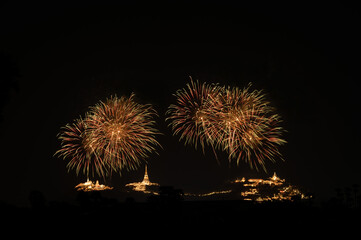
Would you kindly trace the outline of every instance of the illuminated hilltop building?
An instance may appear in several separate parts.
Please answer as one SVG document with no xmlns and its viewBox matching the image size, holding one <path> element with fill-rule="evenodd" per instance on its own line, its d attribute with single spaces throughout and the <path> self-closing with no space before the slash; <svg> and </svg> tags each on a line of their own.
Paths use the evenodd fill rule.
<svg viewBox="0 0 361 240">
<path fill-rule="evenodd" d="M 99 183 L 98 179 L 95 184 L 91 181 L 88 178 L 87 181 L 85 183 L 81 183 L 76 186 L 75 185 L 75 189 L 77 189 L 77 191 L 85 191 L 83 192 L 95 191 L 110 190 L 114 188 L 110 187 L 100 184 Z"/>
<path fill-rule="evenodd" d="M 158 183 L 154 183 L 150 182 L 147 171 L 147 164 L 145 167 L 145 172 L 144 177 L 142 182 L 129 183 L 124 186 L 129 187 L 134 191 L 149 193 L 158 194 L 156 190 L 159 188 L 154 189 L 154 187 L 158 187 L 159 185 Z"/>
</svg>

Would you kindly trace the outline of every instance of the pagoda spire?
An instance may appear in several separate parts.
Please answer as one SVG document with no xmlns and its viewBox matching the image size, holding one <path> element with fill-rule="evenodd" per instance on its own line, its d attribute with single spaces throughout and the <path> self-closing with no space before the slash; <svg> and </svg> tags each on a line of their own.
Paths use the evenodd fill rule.
<svg viewBox="0 0 361 240">
<path fill-rule="evenodd" d="M 285 180 L 281 180 L 276 174 L 276 172 L 274 172 L 273 176 L 270 178 L 271 180 L 276 181 L 283 181 Z"/>
<path fill-rule="evenodd" d="M 146 185 L 150 185 L 148 184 L 150 183 L 147 171 L 147 165 L 145 165 L 145 172 L 144 177 L 142 183 Z"/>
</svg>

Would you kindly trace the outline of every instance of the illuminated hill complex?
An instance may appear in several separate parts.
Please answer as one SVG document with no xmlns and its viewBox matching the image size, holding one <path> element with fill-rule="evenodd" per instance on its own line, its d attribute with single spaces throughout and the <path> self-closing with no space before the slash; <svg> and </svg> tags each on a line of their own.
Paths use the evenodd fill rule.
<svg viewBox="0 0 361 240">
<path fill-rule="evenodd" d="M 230 182 L 220 190 L 204 193 L 189 193 L 185 192 L 184 195 L 185 199 L 193 200 L 212 199 L 239 199 L 247 201 L 254 201 L 258 202 L 269 201 L 292 201 L 296 199 L 309 199 L 310 197 L 301 192 L 298 188 L 290 184 L 286 183 L 285 179 L 280 179 L 274 172 L 273 176 L 267 179 L 245 179 L 244 177 Z M 145 174 L 142 182 L 129 183 L 125 185 L 130 191 L 142 192 L 148 194 L 159 195 L 159 184 L 150 182 L 146 166 L 145 168 Z"/>
<path fill-rule="evenodd" d="M 304 194 L 296 187 L 292 185 L 286 183 L 285 179 L 280 179 L 274 172 L 273 176 L 267 179 L 250 179 L 246 180 L 244 177 L 230 182 L 221 190 L 198 194 L 188 193 L 184 195 L 190 199 L 195 199 L 199 198 L 204 199 L 240 199 L 248 201 L 254 201 L 258 202 L 269 201 L 292 201 L 296 199 L 308 199 L 311 197 Z"/>
<path fill-rule="evenodd" d="M 237 179 L 231 182 L 232 188 L 232 192 L 234 193 L 244 200 L 261 202 L 264 201 L 280 201 L 287 200 L 304 199 L 308 199 L 312 196 L 307 196 L 303 193 L 296 187 L 290 184 L 286 183 L 285 179 L 280 179 L 274 172 L 273 176 L 265 180 L 263 179 L 250 179 L 246 180 L 245 178 Z"/>
<path fill-rule="evenodd" d="M 268 201 L 292 201 L 298 199 L 300 200 L 312 198 L 312 196 L 306 195 L 303 193 L 296 187 L 290 184 L 286 183 L 285 179 L 279 178 L 274 172 L 273 176 L 267 179 L 253 179 L 255 178 L 245 179 L 244 177 L 228 182 L 228 184 L 221 189 L 215 191 L 203 193 L 182 193 L 185 199 L 190 200 L 198 200 L 235 199 L 239 199 L 247 201 L 261 202 Z M 129 192 L 136 192 L 154 195 L 159 195 L 159 184 L 150 182 L 147 169 L 145 165 L 145 173 L 142 181 L 140 182 L 129 183 L 125 185 Z M 99 184 L 98 180 L 95 183 L 87 179 L 87 182 L 78 184 L 75 188 L 79 191 L 86 191 L 84 192 L 95 191 L 110 190 L 114 188 Z"/>
</svg>

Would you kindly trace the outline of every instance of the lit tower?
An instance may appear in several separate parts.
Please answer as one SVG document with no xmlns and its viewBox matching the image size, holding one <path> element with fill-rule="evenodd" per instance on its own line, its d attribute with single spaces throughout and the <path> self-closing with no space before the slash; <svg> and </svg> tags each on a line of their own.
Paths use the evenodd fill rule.
<svg viewBox="0 0 361 240">
<path fill-rule="evenodd" d="M 149 179 L 147 171 L 147 165 L 145 165 L 145 172 L 144 177 L 142 182 L 139 182 L 129 183 L 124 186 L 132 188 L 135 191 L 139 191 L 147 193 L 155 193 L 153 192 L 149 189 L 147 189 L 147 186 L 159 186 L 159 184 L 150 182 Z"/>
<path fill-rule="evenodd" d="M 142 183 L 144 185 L 149 185 L 152 183 L 150 183 L 147 171 L 147 165 L 145 165 L 145 172 L 144 177 Z"/>
<path fill-rule="evenodd" d="M 277 181 L 281 179 L 276 175 L 276 173 L 275 171 L 271 179 L 274 181 Z"/>
<path fill-rule="evenodd" d="M 285 181 L 285 179 L 280 179 L 276 174 L 276 172 L 274 172 L 273 176 L 270 178 L 268 179 L 271 179 L 266 182 L 270 184 L 270 185 L 274 184 L 275 185 L 282 185 Z"/>
</svg>

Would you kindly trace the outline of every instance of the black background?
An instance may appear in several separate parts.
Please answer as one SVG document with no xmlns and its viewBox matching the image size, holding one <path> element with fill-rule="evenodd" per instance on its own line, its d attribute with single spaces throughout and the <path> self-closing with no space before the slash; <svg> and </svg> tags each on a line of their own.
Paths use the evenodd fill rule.
<svg viewBox="0 0 361 240">
<path fill-rule="evenodd" d="M 56 137 L 60 127 L 84 114 L 90 106 L 114 94 L 129 96 L 133 91 L 140 102 L 153 104 L 159 114 L 158 127 L 163 133 L 159 140 L 163 147 L 149 159 L 148 169 L 151 181 L 195 192 L 210 190 L 235 177 L 269 177 L 275 170 L 280 177 L 314 194 L 319 199 L 327 199 L 335 194 L 335 187 L 350 187 L 361 182 L 359 148 L 359 116 L 360 12 L 358 6 L 344 1 L 329 1 L 325 3 L 301 1 L 242 4 L 225 1 L 182 1 L 147 3 L 133 1 L 129 3 L 98 3 L 90 1 L 67 3 L 63 1 L 39 2 L 25 2 L 12 1 L 2 3 L 0 11 L 1 96 L 0 151 L 1 200 L 18 204 L 25 204 L 30 190 L 38 189 L 49 199 L 66 199 L 72 197 L 74 185 L 85 180 L 84 176 L 77 177 L 74 172 L 67 173 L 66 162 L 52 156 L 61 145 Z M 247 164 L 229 164 L 225 155 L 220 154 L 220 165 L 210 150 L 204 155 L 190 146 L 185 146 L 174 137 L 164 121 L 166 108 L 176 99 L 171 95 L 189 81 L 189 76 L 203 81 L 242 87 L 252 81 L 254 89 L 264 89 L 269 99 L 282 117 L 288 143 L 280 149 L 286 162 L 267 163 L 268 174 L 250 169 Z M 141 180 L 144 170 L 142 166 L 138 171 L 121 173 L 105 180 L 112 186 L 119 187 L 129 182 Z"/>
</svg>

